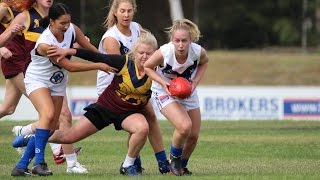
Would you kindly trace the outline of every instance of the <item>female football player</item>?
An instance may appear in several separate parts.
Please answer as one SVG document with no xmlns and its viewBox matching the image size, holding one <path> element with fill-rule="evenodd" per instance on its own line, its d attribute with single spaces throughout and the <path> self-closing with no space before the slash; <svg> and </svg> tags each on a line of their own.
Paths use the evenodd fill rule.
<svg viewBox="0 0 320 180">
<path fill-rule="evenodd" d="M 0 8 L 4 27 L 1 26 L 3 32 L 0 39 L 0 46 L 6 45 L 6 47 L 2 47 L 0 51 L 3 56 L 2 63 L 3 73 L 6 79 L 6 89 L 4 102 L 0 107 L 0 118 L 6 115 L 13 113 L 23 93 L 26 97 L 25 86 L 23 80 L 26 69 L 31 61 L 30 51 L 34 48 L 37 40 L 46 27 L 42 27 L 40 24 L 41 19 L 48 15 L 49 9 L 53 5 L 53 0 L 11 0 L 4 3 L 2 3 Z M 62 163 L 67 159 L 67 172 L 78 173 L 88 172 L 85 168 L 78 163 L 75 151 L 72 145 L 63 145 L 63 152 L 60 144 L 50 144 L 53 153 L 54 159 L 57 164 Z M 67 128 L 71 127 L 71 114 L 68 108 L 66 97 L 65 99 L 59 119 L 60 124 L 60 128 Z M 12 131 L 17 135 L 34 133 L 35 125 L 30 124 L 24 127 L 22 126 L 15 126 Z M 17 164 L 16 168 L 12 171 L 12 175 L 25 175 L 24 171 L 28 162 L 27 157 Z M 10 18 L 12 19 L 11 21 L 7 20 Z"/>
<path fill-rule="evenodd" d="M 151 79 L 145 74 L 143 65 L 146 61 L 157 48 L 157 41 L 151 33 L 147 32 L 140 36 L 136 43 L 128 55 L 111 55 L 101 54 L 79 49 L 52 49 L 51 55 L 55 56 L 68 55 L 74 55 L 84 59 L 91 60 L 103 61 L 113 67 L 118 68 L 111 83 L 103 92 L 99 97 L 97 102 L 85 108 L 86 112 L 72 128 L 66 131 L 57 131 L 48 139 L 52 142 L 63 143 L 72 143 L 83 139 L 93 134 L 107 126 L 114 124 L 116 130 L 125 130 L 130 134 L 129 138 L 127 155 L 120 168 L 120 173 L 124 175 L 135 176 L 139 175 L 137 167 L 134 163 L 146 141 L 149 133 L 149 125 L 145 115 L 146 111 L 146 107 L 151 106 L 149 99 L 151 95 L 150 86 L 151 88 Z"/>
<path fill-rule="evenodd" d="M 60 3 L 55 3 L 49 10 L 48 16 L 43 21 L 43 27 L 47 27 L 39 37 L 35 46 L 31 53 L 31 58 L 32 60 L 27 69 L 24 80 L 27 94 L 32 103 L 38 112 L 39 116 L 35 131 L 35 139 L 33 148 L 35 151 L 35 157 L 34 166 L 32 169 L 32 173 L 42 176 L 48 176 L 53 174 L 48 168 L 44 156 L 45 148 L 49 137 L 56 129 L 65 95 L 68 78 L 68 71 L 75 72 L 93 70 L 113 71 L 114 69 L 104 63 L 89 63 L 73 62 L 66 58 L 59 59 L 59 62 L 56 57 L 47 57 L 47 50 L 54 45 L 63 48 L 68 48 L 72 47 L 74 42 L 78 43 L 83 47 L 85 47 L 94 51 L 96 48 L 88 42 L 84 35 L 78 27 L 71 23 L 71 15 L 68 7 Z M 32 155 L 31 154 L 30 147 L 28 143 L 26 152 L 29 152 L 30 154 L 24 154 L 24 156 Z"/>
<path fill-rule="evenodd" d="M 137 10 L 136 0 L 114 0 L 109 3 L 111 3 L 109 12 L 104 23 L 104 26 L 107 30 L 104 35 L 103 35 L 99 44 L 99 51 L 104 54 L 119 54 L 123 55 L 128 53 L 144 30 L 142 28 L 137 22 L 132 21 L 135 13 Z M 146 114 L 150 129 L 149 134 L 149 140 L 154 150 L 156 159 L 158 163 L 159 170 L 162 174 L 169 172 L 169 168 L 167 159 L 163 144 L 162 133 L 154 111 L 152 106 L 146 106 Z M 98 71 L 97 78 L 97 87 L 98 95 L 100 95 L 111 82 L 114 76 L 113 74 L 108 74 L 102 71 Z M 140 156 L 136 159 L 135 164 L 138 168 L 138 172 L 142 173 L 141 161 Z"/>
<path fill-rule="evenodd" d="M 171 122 L 175 129 L 173 135 L 170 153 L 170 168 L 172 173 L 178 176 L 192 174 L 187 168 L 188 161 L 192 153 L 196 146 L 199 135 L 201 120 L 199 104 L 196 88 L 204 73 L 208 64 L 208 58 L 205 50 L 199 45 L 195 43 L 200 38 L 200 32 L 196 24 L 187 19 L 175 20 L 173 24 L 168 30 L 170 42 L 160 47 L 148 60 L 144 65 L 146 74 L 153 79 L 152 88 L 152 96 L 155 100 L 158 107 L 162 114 Z M 183 77 L 192 82 L 192 94 L 187 99 L 181 99 L 171 96 L 168 87 L 170 80 L 176 77 Z"/>
</svg>

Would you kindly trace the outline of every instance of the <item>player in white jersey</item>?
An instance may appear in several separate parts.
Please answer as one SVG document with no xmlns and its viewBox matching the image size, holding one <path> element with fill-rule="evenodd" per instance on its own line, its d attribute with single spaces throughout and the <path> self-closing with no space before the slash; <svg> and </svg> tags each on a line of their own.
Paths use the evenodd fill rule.
<svg viewBox="0 0 320 180">
<path fill-rule="evenodd" d="M 101 39 L 99 46 L 99 52 L 107 54 L 126 54 L 132 47 L 136 42 L 141 33 L 145 32 L 138 23 L 132 21 L 134 14 L 136 11 L 136 0 L 114 0 L 110 2 L 110 9 L 104 23 L 104 28 L 108 29 Z M 161 129 L 152 106 L 146 106 L 146 118 L 148 121 L 150 130 L 148 135 L 150 143 L 152 146 L 157 160 L 160 173 L 165 173 L 169 172 L 169 165 L 164 148 Z M 103 73 L 98 71 L 97 80 L 97 87 L 99 96 L 110 83 L 114 76 Z M 137 166 L 137 170 L 140 174 L 143 169 L 141 163 L 140 155 L 133 163 Z"/>
<path fill-rule="evenodd" d="M 118 28 L 116 24 L 109 28 L 102 37 L 98 48 L 99 51 L 104 54 L 108 54 L 107 50 L 106 52 L 105 42 L 104 42 L 106 38 L 111 38 L 115 40 L 116 40 L 117 46 L 115 47 L 119 47 L 119 51 L 121 55 L 124 55 L 128 53 L 131 48 L 137 40 L 140 35 L 140 26 L 138 23 L 134 22 L 130 22 L 129 28 L 131 32 L 131 35 L 127 36 L 123 34 L 122 33 Z M 102 71 L 98 71 L 97 76 L 97 92 L 99 96 L 104 90 L 111 82 L 114 76 L 114 74 L 109 74 Z M 109 48 L 113 48 L 114 47 L 110 47 L 108 44 Z"/>
<path fill-rule="evenodd" d="M 192 153 L 196 146 L 199 135 L 201 119 L 198 96 L 197 97 L 196 87 L 203 76 L 208 64 L 209 60 L 205 50 L 199 45 L 195 43 L 200 38 L 200 32 L 196 24 L 186 19 L 179 20 L 176 20 L 170 28 L 168 28 L 168 33 L 171 41 L 168 43 L 162 46 L 144 63 L 145 71 L 153 80 L 151 89 L 152 91 L 152 95 L 161 113 L 171 122 L 175 129 L 173 135 L 170 153 L 170 171 L 177 176 L 193 174 L 187 168 L 188 161 Z M 185 99 L 180 99 L 171 95 L 168 89 L 169 81 L 176 77 L 183 77 L 192 82 L 192 92 L 191 96 Z"/>
<path fill-rule="evenodd" d="M 50 25 L 42 25 L 47 28 L 40 36 L 34 49 L 31 53 L 32 62 L 28 66 L 24 80 L 27 94 L 38 112 L 39 118 L 35 132 L 35 136 L 34 141 L 29 141 L 23 157 L 30 157 L 31 159 L 35 156 L 34 166 L 32 169 L 32 173 L 42 176 L 49 176 L 53 173 L 49 170 L 45 161 L 44 155 L 46 144 L 50 135 L 54 132 L 59 122 L 59 117 L 61 110 L 63 101 L 65 94 L 68 77 L 67 71 L 75 72 L 93 70 L 115 71 L 115 69 L 103 63 L 89 63 L 73 62 L 66 58 L 57 59 L 59 57 L 47 57 L 48 51 L 50 47 L 55 46 L 63 48 L 70 48 L 75 41 L 81 45 L 85 45 L 87 49 L 96 50 L 96 48 L 92 45 L 87 43 L 85 36 L 77 26 L 71 23 L 71 15 L 68 7 L 60 3 L 56 3 L 50 8 L 48 17 L 44 18 L 44 22 Z"/>
</svg>

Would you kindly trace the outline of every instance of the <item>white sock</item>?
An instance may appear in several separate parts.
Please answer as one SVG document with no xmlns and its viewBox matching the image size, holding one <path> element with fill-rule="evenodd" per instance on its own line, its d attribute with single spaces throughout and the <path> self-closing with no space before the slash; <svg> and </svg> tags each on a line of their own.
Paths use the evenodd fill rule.
<svg viewBox="0 0 320 180">
<path fill-rule="evenodd" d="M 124 167 L 128 167 L 134 164 L 134 162 L 136 158 L 132 158 L 128 156 L 128 155 L 127 153 L 125 160 L 126 161 L 124 161 L 122 166 Z"/>
<path fill-rule="evenodd" d="M 65 154 L 67 165 L 67 167 L 72 167 L 76 164 L 77 160 L 77 156 L 76 153 L 71 153 L 73 154 Z"/>
<path fill-rule="evenodd" d="M 51 147 L 51 149 L 54 155 L 55 153 L 56 155 L 60 153 L 61 145 L 62 144 L 50 143 L 49 143 Z"/>
<path fill-rule="evenodd" d="M 21 130 L 20 129 L 21 135 L 27 135 L 34 134 L 34 133 L 32 129 L 32 124 L 28 124 L 30 125 L 23 126 Z"/>
</svg>

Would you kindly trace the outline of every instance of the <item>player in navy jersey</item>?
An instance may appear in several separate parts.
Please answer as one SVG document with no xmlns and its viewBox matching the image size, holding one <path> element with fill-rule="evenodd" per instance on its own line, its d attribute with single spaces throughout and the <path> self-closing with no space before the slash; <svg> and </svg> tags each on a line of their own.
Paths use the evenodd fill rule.
<svg viewBox="0 0 320 180">
<path fill-rule="evenodd" d="M 107 30 L 104 35 L 103 35 L 99 44 L 99 51 L 104 54 L 119 54 L 123 55 L 128 53 L 131 49 L 139 37 L 144 31 L 139 23 L 133 21 L 134 15 L 137 10 L 136 0 L 114 0 L 110 2 L 110 9 L 106 18 L 104 22 L 104 26 Z M 164 148 L 161 129 L 154 111 L 153 108 L 148 106 L 145 114 L 149 123 L 150 132 L 149 133 L 149 141 L 152 146 L 158 165 L 160 173 L 165 173 L 169 172 L 169 168 L 167 158 L 165 153 Z M 113 74 L 108 74 L 104 72 L 98 71 L 97 76 L 97 91 L 99 96 L 111 82 L 114 76 Z M 138 167 L 138 172 L 142 173 L 142 163 L 139 155 L 134 164 Z"/>
<path fill-rule="evenodd" d="M 143 65 L 146 61 L 157 48 L 157 42 L 154 36 L 149 32 L 141 35 L 128 55 L 117 55 L 99 54 L 92 52 L 79 49 L 52 49 L 52 55 L 74 55 L 83 59 L 92 60 L 103 61 L 113 67 L 118 69 L 111 83 L 103 92 L 99 97 L 97 102 L 85 108 L 86 112 L 72 128 L 66 131 L 57 131 L 50 137 L 49 141 L 61 143 L 72 143 L 83 139 L 93 134 L 107 126 L 114 124 L 116 130 L 124 130 L 130 133 L 128 147 L 128 151 L 125 159 L 120 168 L 120 173 L 124 175 L 135 176 L 141 174 L 137 172 L 137 167 L 134 162 L 147 139 L 149 131 L 149 126 L 145 116 L 146 108 L 152 106 L 149 100 L 151 93 L 150 89 L 151 85 L 151 80 L 144 72 Z"/>
<path fill-rule="evenodd" d="M 176 20 L 168 30 L 170 42 L 160 47 L 148 60 L 144 65 L 146 73 L 153 79 L 152 86 L 152 96 L 155 100 L 160 111 L 171 123 L 175 129 L 173 135 L 170 153 L 170 164 L 171 172 L 177 176 L 193 174 L 187 168 L 188 161 L 192 153 L 196 146 L 198 140 L 201 122 L 201 118 L 198 98 L 196 88 L 199 82 L 203 76 L 208 64 L 208 57 L 205 50 L 200 45 L 196 44 L 200 36 L 200 32 L 196 24 L 186 19 L 182 19 L 180 20 Z M 170 80 L 176 77 L 183 77 L 192 82 L 192 92 L 191 96 L 185 99 L 180 99 L 171 95 L 168 89 Z"/>
</svg>

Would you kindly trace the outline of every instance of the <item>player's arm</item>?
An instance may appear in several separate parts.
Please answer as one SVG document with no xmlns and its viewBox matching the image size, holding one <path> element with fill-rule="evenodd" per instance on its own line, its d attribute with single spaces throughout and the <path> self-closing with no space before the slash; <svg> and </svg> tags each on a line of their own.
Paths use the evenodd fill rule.
<svg viewBox="0 0 320 180">
<path fill-rule="evenodd" d="M 94 62 L 101 62 L 109 65 L 117 69 L 116 71 L 117 73 L 119 69 L 120 71 L 124 65 L 125 64 L 128 57 L 125 55 L 111 54 L 107 54 L 97 53 L 83 49 L 75 49 L 72 51 L 76 50 L 74 56 L 79 57 L 79 58 Z"/>
<path fill-rule="evenodd" d="M 44 44 L 39 44 L 39 46 L 37 48 L 37 52 L 41 55 L 47 57 L 54 63 L 70 72 L 79 72 L 93 70 L 101 70 L 107 72 L 115 72 L 116 69 L 104 63 L 89 63 L 75 62 L 70 60 L 65 57 L 64 57 L 59 60 L 57 59 L 61 56 L 55 55 L 48 56 L 49 51 L 50 53 L 49 48 L 53 46 L 46 44 L 42 43 Z"/>
<path fill-rule="evenodd" d="M 198 67 L 198 69 L 194 78 L 193 80 L 192 78 L 192 91 L 194 90 L 199 83 L 202 78 L 203 77 L 206 70 L 208 66 L 209 59 L 207 55 L 206 51 L 203 47 L 201 50 L 200 61 Z"/>
<path fill-rule="evenodd" d="M 9 14 L 9 12 L 7 8 L 8 8 L 8 5 L 4 3 L 0 3 L 0 20 L 2 23 L 5 17 L 6 19 L 7 14 Z"/>
<path fill-rule="evenodd" d="M 80 29 L 79 27 L 74 24 L 73 25 L 75 30 L 76 36 L 76 40 L 75 38 L 76 43 L 78 43 L 81 48 L 87 49 L 98 53 L 99 52 L 97 48 L 88 41 L 88 39 L 83 33 Z"/>
<path fill-rule="evenodd" d="M 18 14 L 13 20 L 10 25 L 0 36 L 0 47 L 6 46 L 15 36 L 18 32 L 22 31 L 26 26 L 27 18 L 27 12 L 25 11 L 23 12 Z"/>
<path fill-rule="evenodd" d="M 163 65 L 163 56 L 160 49 L 158 49 L 152 54 L 146 62 L 145 61 L 144 68 L 145 72 L 149 77 L 157 82 L 162 85 L 165 90 L 166 90 L 169 95 L 171 95 L 171 94 L 168 90 L 169 82 L 167 82 L 160 77 L 155 70 L 156 67 L 162 65 Z"/>
<path fill-rule="evenodd" d="M 120 47 L 119 43 L 115 38 L 111 37 L 106 37 L 103 42 L 103 48 L 107 54 L 120 54 L 118 55 L 122 54 L 120 52 Z"/>
<path fill-rule="evenodd" d="M 117 71 L 117 69 L 122 69 L 126 61 L 127 56 L 123 55 L 105 54 L 98 53 L 83 49 L 76 49 L 72 48 L 68 49 L 59 48 L 55 46 L 50 46 L 47 51 L 48 57 L 55 57 L 58 59 L 59 56 L 59 61 L 64 58 L 64 57 L 69 55 L 78 57 L 85 60 L 97 63 L 98 62 L 104 63 L 115 68 L 114 70 Z"/>
</svg>

